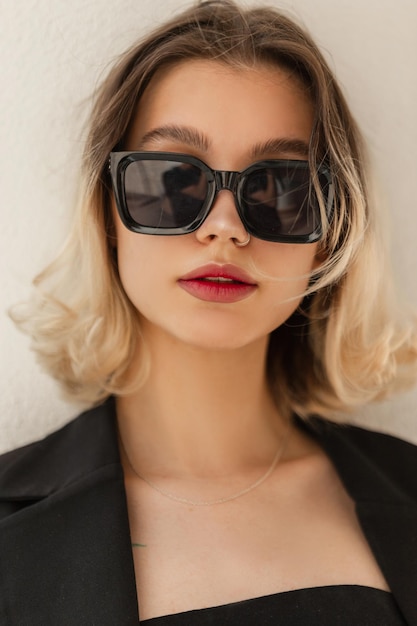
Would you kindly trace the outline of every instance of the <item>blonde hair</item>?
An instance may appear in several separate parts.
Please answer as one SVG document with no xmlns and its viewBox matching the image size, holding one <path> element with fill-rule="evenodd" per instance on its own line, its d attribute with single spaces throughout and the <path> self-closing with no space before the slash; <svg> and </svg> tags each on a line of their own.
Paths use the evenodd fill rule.
<svg viewBox="0 0 417 626">
<path fill-rule="evenodd" d="M 160 69 L 187 59 L 213 59 L 234 67 L 248 67 L 261 63 L 285 68 L 305 87 L 314 106 L 315 118 L 310 144 L 309 159 L 312 171 L 324 160 L 331 170 L 335 193 L 335 209 L 330 224 L 325 223 L 325 235 L 320 248 L 325 263 L 312 275 L 309 288 L 297 312 L 271 335 L 268 356 L 269 379 L 284 413 L 295 411 L 304 417 L 314 413 L 329 417 L 363 403 L 379 398 L 414 381 L 417 373 L 417 342 L 415 325 L 402 323 L 393 309 L 385 258 L 375 206 L 370 199 L 366 158 L 360 135 L 343 96 L 326 62 L 309 35 L 284 14 L 269 8 L 242 9 L 230 0 L 212 0 L 188 9 L 152 33 L 121 57 L 97 93 L 83 160 L 82 194 L 68 242 L 58 259 L 36 278 L 34 298 L 24 309 L 13 311 L 14 320 L 33 338 L 33 347 L 41 363 L 72 399 L 96 404 L 109 395 L 126 393 L 132 388 L 127 373 L 138 344 L 142 347 L 142 374 L 134 383 L 143 381 L 149 365 L 141 338 L 137 312 L 125 294 L 119 278 L 112 239 L 113 229 L 110 206 L 111 191 L 107 170 L 109 154 L 116 146 L 122 146 L 139 100 L 154 74 Z"/>
</svg>

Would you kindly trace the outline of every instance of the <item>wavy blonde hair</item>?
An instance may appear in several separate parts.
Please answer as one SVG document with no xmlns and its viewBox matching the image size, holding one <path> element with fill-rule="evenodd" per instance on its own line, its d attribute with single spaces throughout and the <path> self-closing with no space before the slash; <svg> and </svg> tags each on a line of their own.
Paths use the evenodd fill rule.
<svg viewBox="0 0 417 626">
<path fill-rule="evenodd" d="M 271 335 L 268 356 L 268 377 L 284 413 L 295 411 L 304 417 L 314 413 L 329 417 L 363 403 L 379 398 L 414 381 L 417 373 L 417 343 L 415 322 L 406 324 L 393 309 L 383 244 L 378 230 L 380 219 L 370 198 L 366 158 L 360 135 L 343 96 L 325 60 L 309 35 L 284 14 L 269 8 L 242 9 L 230 0 L 212 0 L 187 10 L 159 28 L 122 55 L 96 94 L 83 161 L 82 193 L 69 240 L 59 258 L 35 279 L 34 299 L 22 310 L 12 312 L 14 319 L 33 339 L 33 347 L 45 369 L 58 380 L 71 398 L 93 404 L 112 394 L 123 394 L 132 389 L 126 374 L 141 337 L 137 313 L 125 293 L 119 278 L 112 239 L 114 232 L 110 207 L 111 190 L 107 171 L 109 154 L 116 146 L 122 146 L 139 99 L 154 75 L 159 69 L 187 59 L 214 59 L 233 67 L 252 67 L 256 64 L 276 65 L 287 70 L 303 84 L 314 106 L 315 118 L 310 144 L 309 157 L 312 172 L 324 159 L 331 170 L 335 192 L 334 214 L 330 224 L 325 223 L 325 235 L 320 247 L 325 263 L 311 277 L 310 286 L 298 311 Z M 142 374 L 135 384 L 143 381 L 149 364 L 143 347 Z"/>
</svg>

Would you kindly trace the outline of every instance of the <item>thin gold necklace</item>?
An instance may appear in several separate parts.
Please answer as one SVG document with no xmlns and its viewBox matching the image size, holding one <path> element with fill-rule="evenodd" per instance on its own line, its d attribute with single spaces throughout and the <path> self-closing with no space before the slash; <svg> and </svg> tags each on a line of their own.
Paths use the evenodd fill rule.
<svg viewBox="0 0 417 626">
<path fill-rule="evenodd" d="M 254 482 L 247 487 L 234 494 L 218 499 L 206 501 L 196 501 L 182 497 L 167 491 L 161 488 L 152 481 L 137 472 L 133 466 L 122 442 L 122 446 L 129 465 L 135 475 L 146 483 L 154 490 L 163 496 L 178 503 L 195 506 L 210 506 L 225 503 L 239 498 L 255 489 L 268 479 L 281 459 L 287 446 L 290 434 L 290 423 L 289 423 L 284 436 L 278 448 L 270 466 L 264 474 Z"/>
</svg>

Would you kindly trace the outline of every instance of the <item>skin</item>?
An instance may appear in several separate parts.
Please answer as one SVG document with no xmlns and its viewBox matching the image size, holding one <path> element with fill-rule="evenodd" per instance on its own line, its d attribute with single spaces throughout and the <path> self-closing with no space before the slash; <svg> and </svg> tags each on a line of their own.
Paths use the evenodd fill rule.
<svg viewBox="0 0 417 626">
<path fill-rule="evenodd" d="M 144 333 L 162 330 L 179 341 L 200 348 L 234 349 L 262 340 L 288 318 L 297 306 L 315 262 L 317 244 L 303 245 L 276 244 L 254 238 L 246 249 L 237 249 L 233 240 L 246 241 L 247 234 L 236 211 L 232 193 L 225 190 L 220 192 L 210 214 L 196 233 L 173 237 L 139 235 L 127 231 L 117 219 L 118 256 L 120 276 L 127 294 L 141 315 Z M 163 74 L 158 81 L 153 82 L 141 101 L 126 149 L 142 149 L 183 152 L 198 157 L 213 168 L 227 170 L 242 170 L 257 160 L 268 158 L 301 158 L 296 152 L 259 151 L 255 159 L 251 154 L 254 147 L 272 139 L 292 138 L 308 143 L 311 131 L 313 113 L 309 101 L 300 89 L 296 89 L 284 74 L 280 73 L 272 80 L 259 70 L 243 75 L 231 73 L 227 67 L 197 61 L 178 66 Z M 247 271 L 259 287 L 254 294 L 242 302 L 227 306 L 203 302 L 185 293 L 177 284 L 178 278 L 211 261 L 219 263 L 232 263 Z M 166 137 L 143 143 L 142 138 L 152 130 L 167 125 L 173 125 L 196 129 L 207 138 L 207 150 Z M 258 88 L 254 90 L 250 80 L 255 80 Z M 217 99 L 220 90 L 223 98 Z"/>
<path fill-rule="evenodd" d="M 141 546 L 133 550 L 141 619 L 245 599 L 290 589 L 332 584 L 359 584 L 387 588 L 356 520 L 354 508 L 329 460 L 318 446 L 295 428 L 275 471 L 259 488 L 232 502 L 208 507 L 195 507 L 171 501 L 150 488 L 136 473 L 142 474 L 166 491 L 194 500 L 213 500 L 241 491 L 266 472 L 288 429 L 266 384 L 265 359 L 270 331 L 286 321 L 298 305 L 312 269 L 318 265 L 317 244 L 297 245 L 270 243 L 252 237 L 248 246 L 241 248 L 235 244 L 248 238 L 229 191 L 221 191 L 206 221 L 190 235 L 162 237 L 130 233 L 122 224 L 114 208 L 119 272 L 125 291 L 140 315 L 144 339 L 151 358 L 150 375 L 137 393 L 116 399 L 132 541 Z M 300 147 L 309 141 L 313 117 L 312 107 L 302 88 L 281 69 L 261 66 L 248 69 L 230 69 L 217 62 L 193 60 L 172 67 L 154 76 L 137 109 L 126 148 L 181 152 L 194 155 L 215 169 L 240 170 L 262 158 L 302 158 Z M 183 291 L 177 282 L 183 275 L 209 262 L 232 263 L 250 274 L 257 286 L 252 295 L 232 304 L 204 302 Z M 204 143 L 164 133 L 155 136 L 155 129 L 174 125 L 198 131 Z M 132 362 L 130 377 L 136 376 L 140 353 Z M 282 139 L 297 141 L 298 148 L 282 147 Z"/>
</svg>

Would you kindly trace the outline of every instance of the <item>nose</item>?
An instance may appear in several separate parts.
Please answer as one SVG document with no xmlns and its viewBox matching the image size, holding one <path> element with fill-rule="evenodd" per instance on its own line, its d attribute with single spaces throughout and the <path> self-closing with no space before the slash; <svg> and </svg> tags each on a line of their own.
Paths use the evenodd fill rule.
<svg viewBox="0 0 417 626">
<path fill-rule="evenodd" d="M 240 242 L 247 240 L 247 232 L 245 227 L 241 220 L 236 207 L 235 193 L 236 183 L 236 172 L 216 172 L 216 195 L 208 215 L 201 226 L 197 229 L 196 234 L 197 239 L 202 243 L 206 243 L 216 240 L 222 242 L 232 241 L 233 243 Z"/>
</svg>

